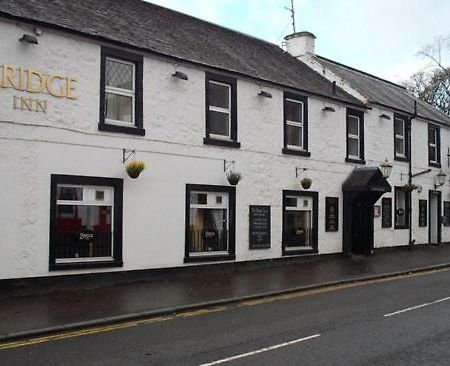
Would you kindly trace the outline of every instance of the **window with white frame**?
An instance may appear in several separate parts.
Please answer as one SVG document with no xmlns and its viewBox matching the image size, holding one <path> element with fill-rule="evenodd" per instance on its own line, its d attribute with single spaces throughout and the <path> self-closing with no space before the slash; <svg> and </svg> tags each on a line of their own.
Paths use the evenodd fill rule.
<svg viewBox="0 0 450 366">
<path fill-rule="evenodd" d="M 363 162 L 364 158 L 364 116 L 363 112 L 355 110 L 347 110 L 347 127 L 346 136 L 347 156 L 347 160 L 353 162 Z"/>
<path fill-rule="evenodd" d="M 289 98 L 285 98 L 284 108 L 285 118 L 285 141 L 286 147 L 290 149 L 294 149 L 305 150 L 304 137 L 305 132 L 304 127 L 304 105 L 303 101 Z"/>
<path fill-rule="evenodd" d="M 220 260 L 233 259 L 235 252 L 235 187 L 221 186 L 199 185 L 188 184 L 186 187 L 186 237 L 185 260 L 187 262 L 191 261 Z"/>
<path fill-rule="evenodd" d="M 52 208 L 51 229 L 51 255 L 50 262 L 54 267 L 71 265 L 90 264 L 94 263 L 98 265 L 102 263 L 108 264 L 121 262 L 121 228 L 117 227 L 121 219 L 121 209 L 118 204 L 122 189 L 121 180 L 106 178 L 93 178 L 62 176 L 52 176 Z"/>
<path fill-rule="evenodd" d="M 409 228 L 409 212 L 410 196 L 410 192 L 406 190 L 401 187 L 395 187 L 395 229 L 404 229 Z"/>
<path fill-rule="evenodd" d="M 428 128 L 428 149 L 429 161 L 429 165 L 434 166 L 440 167 L 440 132 L 439 127 L 431 125 L 429 125 Z"/>
<path fill-rule="evenodd" d="M 231 139 L 231 116 L 232 112 L 231 107 L 231 85 L 213 80 L 208 80 L 208 133 L 210 138 Z"/>
<path fill-rule="evenodd" d="M 394 152 L 395 150 L 394 158 L 401 159 L 407 159 L 408 153 L 407 149 L 408 147 L 407 142 L 408 144 L 407 137 L 406 124 L 406 120 L 403 118 L 395 116 L 394 119 Z"/>
</svg>

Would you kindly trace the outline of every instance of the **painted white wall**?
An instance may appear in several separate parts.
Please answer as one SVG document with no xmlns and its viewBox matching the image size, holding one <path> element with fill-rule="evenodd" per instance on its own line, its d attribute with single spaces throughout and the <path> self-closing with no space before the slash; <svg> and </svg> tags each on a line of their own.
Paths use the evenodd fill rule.
<svg viewBox="0 0 450 366">
<path fill-rule="evenodd" d="M 12 97 L 28 94 L 10 89 L 0 89 L 0 188 L 0 219 L 2 230 L 0 265 L 0 279 L 181 266 L 184 258 L 185 188 L 187 183 L 228 185 L 223 170 L 223 160 L 236 160 L 236 169 L 243 173 L 243 179 L 237 187 L 236 261 L 281 257 L 282 190 L 301 189 L 294 168 L 307 168 L 306 175 L 313 179 L 312 191 L 319 191 L 319 254 L 342 252 L 342 184 L 355 166 L 345 163 L 346 107 L 310 97 L 308 101 L 310 158 L 283 155 L 283 90 L 244 79 L 238 79 L 238 138 L 241 143 L 240 150 L 204 145 L 205 127 L 205 70 L 184 64 L 175 65 L 170 61 L 150 55 L 144 61 L 144 126 L 147 136 L 141 137 L 98 131 L 100 75 L 100 44 L 45 29 L 38 46 L 21 44 L 18 39 L 29 28 L 4 21 L 0 23 L 0 63 L 33 68 L 48 73 L 68 74 L 78 77 L 77 90 L 78 100 L 59 99 L 46 95 L 32 95 L 48 101 L 48 112 L 44 114 L 12 109 Z M 61 174 L 124 178 L 123 268 L 48 272 L 49 240 L 50 174 Z M 380 110 L 374 109 L 365 113 L 365 153 L 368 166 L 377 166 L 386 157 L 393 161 L 393 122 L 379 119 Z M 272 246 L 266 250 L 249 250 L 248 235 L 248 205 L 272 205 Z M 416 120 L 413 127 L 413 155 L 415 172 L 427 168 L 427 124 Z M 375 219 L 375 247 L 408 244 L 408 230 L 381 229 L 381 219 Z M 122 162 L 122 148 L 136 149 L 138 159 L 148 163 L 148 169 L 135 181 L 127 177 Z M 416 179 L 423 187 L 422 193 L 413 193 L 414 212 L 413 221 L 414 235 L 418 243 L 427 242 L 428 228 L 417 229 L 417 197 L 428 199 L 428 191 L 433 186 L 432 173 Z M 327 196 L 340 197 L 339 233 L 325 233 L 325 200 Z M 401 179 L 401 173 L 407 174 L 408 164 L 396 162 L 390 182 L 392 186 L 406 184 L 406 178 Z M 448 129 L 441 127 L 442 163 L 446 167 L 446 153 L 450 135 Z M 176 67 L 190 76 L 188 81 L 176 80 L 171 77 Z M 272 99 L 257 96 L 262 87 L 273 95 Z M 443 227 L 443 240 L 450 241 L 450 230 Z M 336 113 L 322 112 L 324 105 L 335 107 Z M 442 190 L 444 200 L 450 199 L 448 184 Z"/>
</svg>

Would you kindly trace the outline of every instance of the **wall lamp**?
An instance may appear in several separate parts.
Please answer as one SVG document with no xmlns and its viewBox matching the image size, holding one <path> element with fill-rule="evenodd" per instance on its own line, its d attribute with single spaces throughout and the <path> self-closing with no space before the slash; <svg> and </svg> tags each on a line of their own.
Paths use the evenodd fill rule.
<svg viewBox="0 0 450 366">
<path fill-rule="evenodd" d="M 446 176 L 445 172 L 441 169 L 436 176 L 435 181 L 435 189 L 436 189 L 441 186 L 444 185 Z"/>
<path fill-rule="evenodd" d="M 325 106 L 322 110 L 322 111 L 327 112 L 335 112 L 335 108 L 329 106 Z"/>
<path fill-rule="evenodd" d="M 386 114 L 380 114 L 380 116 L 378 116 L 382 119 L 389 120 L 392 118 L 388 115 Z"/>
<path fill-rule="evenodd" d="M 384 162 L 381 163 L 379 168 L 382 174 L 383 178 L 387 179 L 390 177 L 393 167 L 392 163 L 389 162 L 387 158 L 386 158 Z"/>
<path fill-rule="evenodd" d="M 172 73 L 172 77 L 182 80 L 188 80 L 188 78 L 187 74 L 184 73 L 180 71 L 176 71 L 173 75 Z"/>
<path fill-rule="evenodd" d="M 259 96 L 267 98 L 272 98 L 272 94 L 266 91 L 261 91 L 258 93 L 258 97 Z"/>
<path fill-rule="evenodd" d="M 25 42 L 31 44 L 38 44 L 38 40 L 36 36 L 28 34 L 23 34 L 23 36 L 18 40 L 21 42 Z"/>
</svg>

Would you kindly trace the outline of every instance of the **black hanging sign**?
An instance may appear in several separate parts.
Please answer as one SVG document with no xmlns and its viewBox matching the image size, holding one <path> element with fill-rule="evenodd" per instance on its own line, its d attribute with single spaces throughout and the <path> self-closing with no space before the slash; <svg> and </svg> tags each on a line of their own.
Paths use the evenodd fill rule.
<svg viewBox="0 0 450 366">
<path fill-rule="evenodd" d="M 427 200 L 419 200 L 419 227 L 426 227 L 427 225 L 428 218 L 427 217 Z"/>
<path fill-rule="evenodd" d="M 388 228 L 392 227 L 392 199 L 390 198 L 382 198 L 382 228 Z"/>
<path fill-rule="evenodd" d="M 259 249 L 270 248 L 271 242 L 271 206 L 251 205 L 249 211 L 249 235 L 250 249 Z"/>
<path fill-rule="evenodd" d="M 339 227 L 339 199 L 336 197 L 326 197 L 326 201 L 325 220 L 325 228 L 326 232 L 334 232 L 338 231 Z"/>
</svg>

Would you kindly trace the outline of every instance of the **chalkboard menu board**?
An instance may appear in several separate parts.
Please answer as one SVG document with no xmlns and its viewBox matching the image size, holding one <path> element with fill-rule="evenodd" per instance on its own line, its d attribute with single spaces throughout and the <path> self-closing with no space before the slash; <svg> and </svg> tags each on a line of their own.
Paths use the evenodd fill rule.
<svg viewBox="0 0 450 366">
<path fill-rule="evenodd" d="M 336 197 L 326 197 L 325 202 L 326 206 L 325 213 L 325 228 L 326 232 L 334 232 L 338 231 L 339 223 L 339 199 Z"/>
<path fill-rule="evenodd" d="M 427 200 L 419 200 L 419 227 L 426 227 L 427 225 L 428 218 L 427 217 Z"/>
<path fill-rule="evenodd" d="M 444 212 L 443 225 L 446 226 L 450 226 L 450 202 L 448 201 L 444 201 Z"/>
<path fill-rule="evenodd" d="M 270 248 L 271 228 L 271 206 L 258 206 L 254 205 L 250 206 L 249 215 L 249 235 L 250 249 L 259 249 Z"/>
<path fill-rule="evenodd" d="M 392 227 L 392 199 L 390 198 L 382 198 L 382 228 L 388 228 Z"/>
</svg>

